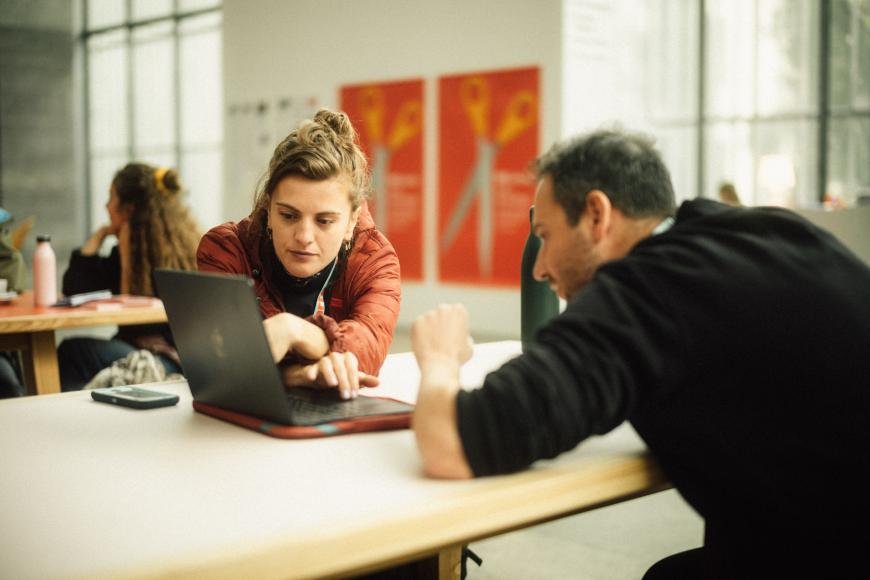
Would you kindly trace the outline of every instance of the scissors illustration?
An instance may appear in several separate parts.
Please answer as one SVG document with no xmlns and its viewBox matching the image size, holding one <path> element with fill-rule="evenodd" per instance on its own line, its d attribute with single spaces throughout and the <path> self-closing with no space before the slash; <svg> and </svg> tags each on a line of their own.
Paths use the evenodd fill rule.
<svg viewBox="0 0 870 580">
<path fill-rule="evenodd" d="M 495 131 L 494 137 L 490 137 L 489 123 L 491 102 L 489 85 L 484 77 L 474 76 L 464 80 L 460 87 L 460 100 L 476 138 L 477 146 L 476 162 L 444 231 L 441 241 L 441 252 L 445 252 L 451 247 L 465 220 L 474 200 L 478 199 L 478 265 L 482 277 L 490 277 L 492 270 L 493 238 L 492 201 L 492 174 L 496 156 L 500 148 L 520 135 L 535 123 L 537 111 L 535 94 L 528 90 L 520 90 L 511 97 L 501 121 Z"/>
<path fill-rule="evenodd" d="M 422 124 L 422 103 L 415 99 L 404 101 L 398 110 L 387 139 L 383 136 L 385 106 L 383 88 L 370 86 L 362 90 L 359 97 L 359 104 L 363 120 L 366 126 L 368 135 L 372 143 L 372 187 L 374 191 L 376 213 L 375 218 L 378 227 L 382 232 L 387 233 L 388 222 L 386 178 L 392 153 L 403 146 L 420 132 Z"/>
</svg>

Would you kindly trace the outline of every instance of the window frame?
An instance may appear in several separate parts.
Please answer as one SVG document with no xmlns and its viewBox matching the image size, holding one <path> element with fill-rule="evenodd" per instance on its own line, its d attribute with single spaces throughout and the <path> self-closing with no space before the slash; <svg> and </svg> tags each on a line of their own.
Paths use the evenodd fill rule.
<svg viewBox="0 0 870 580">
<path fill-rule="evenodd" d="M 819 44 L 810 48 L 815 57 L 815 92 L 811 106 L 805 110 L 791 110 L 783 112 L 763 112 L 758 103 L 758 55 L 756 50 L 752 64 L 752 113 L 721 114 L 711 110 L 710 91 L 730 88 L 714 85 L 708 77 L 712 64 L 710 58 L 711 43 L 710 14 L 714 2 L 727 0 L 697 0 L 696 45 L 697 56 L 696 107 L 691 121 L 651 117 L 652 125 L 657 132 L 689 127 L 695 131 L 695 188 L 697 197 L 710 197 L 715 195 L 706 179 L 716 152 L 712 136 L 727 126 L 749 125 L 749 153 L 753 161 L 753 190 L 745 194 L 750 205 L 759 194 L 757 168 L 762 152 L 757 133 L 768 126 L 784 122 L 794 123 L 797 129 L 804 123 L 815 124 L 813 142 L 807 144 L 815 149 L 807 156 L 806 161 L 815 165 L 804 172 L 814 172 L 814 179 L 810 187 L 815 201 L 821 204 L 829 191 L 832 166 L 836 163 L 832 153 L 832 125 L 842 125 L 844 121 L 859 121 L 870 124 L 870 107 L 855 107 L 850 80 L 849 104 L 845 106 L 831 106 L 831 91 L 835 82 L 832 61 L 834 57 L 832 46 L 835 36 L 833 13 L 835 0 L 821 0 L 817 9 L 818 16 L 810 41 Z M 754 44 L 758 44 L 760 36 L 758 14 L 761 0 L 751 0 L 752 9 L 755 13 L 751 33 Z M 849 25 L 854 34 L 859 34 L 856 19 L 860 17 L 854 10 L 849 13 Z M 850 74 L 857 66 L 870 64 L 850 62 Z M 862 186 L 870 188 L 870 184 L 853 183 L 859 190 Z M 857 49 L 853 49 L 852 59 L 858 59 Z M 847 155 L 856 155 L 850 149 Z"/>
<path fill-rule="evenodd" d="M 213 6 L 189 10 L 179 10 L 180 0 L 172 0 L 170 13 L 164 15 L 140 19 L 132 19 L 134 0 L 123 0 L 124 19 L 116 24 L 89 28 L 88 22 L 89 0 L 80 0 L 78 44 L 80 53 L 81 91 L 82 144 L 84 149 L 82 180 L 85 193 L 85 225 L 88 232 L 95 228 L 93 213 L 95 208 L 94 186 L 103 188 L 106 184 L 94 183 L 93 172 L 94 155 L 91 131 L 91 76 L 89 44 L 90 39 L 122 30 L 126 31 L 124 42 L 126 46 L 125 56 L 126 76 L 125 90 L 127 134 L 126 139 L 126 156 L 129 162 L 136 158 L 136 145 L 135 124 L 136 108 L 134 103 L 135 75 L 136 71 L 133 52 L 136 44 L 135 31 L 154 24 L 171 23 L 171 30 L 173 70 L 171 89 L 174 98 L 173 117 L 174 122 L 172 151 L 173 167 L 177 168 L 180 175 L 184 175 L 183 163 L 185 151 L 182 123 L 181 40 L 187 36 L 201 34 L 202 30 L 185 33 L 181 25 L 183 21 L 211 14 L 223 14 L 222 0 L 216 0 Z M 222 155 L 223 149 L 223 133 L 218 141 L 208 145 L 197 144 L 192 148 L 198 151 L 204 148 L 216 148 Z M 216 26 L 222 32 L 222 22 Z"/>
</svg>

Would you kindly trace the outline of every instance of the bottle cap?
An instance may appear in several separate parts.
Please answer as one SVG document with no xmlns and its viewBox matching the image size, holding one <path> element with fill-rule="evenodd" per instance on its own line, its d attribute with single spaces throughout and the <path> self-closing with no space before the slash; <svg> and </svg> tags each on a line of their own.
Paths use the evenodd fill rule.
<svg viewBox="0 0 870 580">
<path fill-rule="evenodd" d="M 42 234 L 37 236 L 37 242 L 50 242 L 51 240 L 51 236 L 47 234 Z"/>
</svg>

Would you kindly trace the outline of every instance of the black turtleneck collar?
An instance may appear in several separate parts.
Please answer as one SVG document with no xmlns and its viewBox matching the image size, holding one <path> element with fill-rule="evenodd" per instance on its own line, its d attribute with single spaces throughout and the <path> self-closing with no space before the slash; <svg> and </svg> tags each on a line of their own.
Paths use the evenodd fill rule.
<svg viewBox="0 0 870 580">
<path fill-rule="evenodd" d="M 276 275 L 278 285 L 282 290 L 282 292 L 287 290 L 304 291 L 310 287 L 315 286 L 319 292 L 335 260 L 329 262 L 326 267 L 311 276 L 302 278 L 294 276 L 287 272 L 274 251 L 274 247 L 270 244 L 271 250 L 272 268 Z"/>
</svg>

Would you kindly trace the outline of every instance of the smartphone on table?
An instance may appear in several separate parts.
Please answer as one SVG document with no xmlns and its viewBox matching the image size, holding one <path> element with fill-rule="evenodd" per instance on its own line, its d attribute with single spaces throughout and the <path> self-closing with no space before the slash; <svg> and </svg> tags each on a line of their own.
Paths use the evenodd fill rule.
<svg viewBox="0 0 870 580">
<path fill-rule="evenodd" d="M 117 387 L 99 388 L 91 391 L 91 395 L 94 400 L 139 409 L 147 409 L 175 405 L 180 400 L 178 395 L 151 390 L 133 386 L 119 386 Z"/>
</svg>

